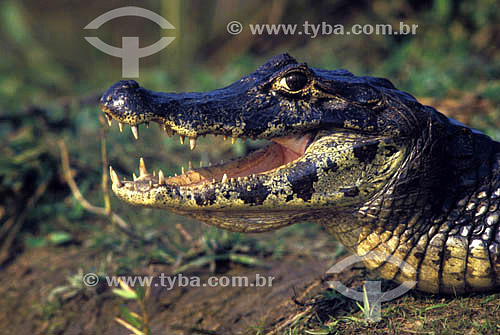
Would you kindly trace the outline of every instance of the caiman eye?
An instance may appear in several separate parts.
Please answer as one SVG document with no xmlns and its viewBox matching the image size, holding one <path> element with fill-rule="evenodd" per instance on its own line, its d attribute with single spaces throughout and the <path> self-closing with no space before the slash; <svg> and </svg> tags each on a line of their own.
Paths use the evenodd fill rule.
<svg viewBox="0 0 500 335">
<path fill-rule="evenodd" d="M 290 91 L 298 91 L 304 88 L 308 83 L 308 79 L 306 75 L 300 72 L 293 72 L 288 74 L 280 80 L 279 84 L 286 89 Z"/>
</svg>

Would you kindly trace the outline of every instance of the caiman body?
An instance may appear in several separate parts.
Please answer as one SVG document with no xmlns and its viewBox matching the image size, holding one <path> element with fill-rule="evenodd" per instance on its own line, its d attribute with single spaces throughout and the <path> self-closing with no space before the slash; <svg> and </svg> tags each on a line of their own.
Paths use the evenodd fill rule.
<svg viewBox="0 0 500 335">
<path fill-rule="evenodd" d="M 121 81 L 112 86 L 103 96 L 101 105 L 108 118 L 131 126 L 136 139 L 139 123 L 156 122 L 170 135 L 188 136 L 192 150 L 198 136 L 210 134 L 235 138 L 268 139 L 271 144 L 246 156 L 226 163 L 188 171 L 179 176 L 165 177 L 162 171 L 148 173 L 141 158 L 140 176 L 131 181 L 121 181 L 112 169 L 113 191 L 117 197 L 131 204 L 164 209 L 233 231 L 248 232 L 266 231 L 307 220 L 320 223 L 351 251 L 359 255 L 375 251 L 384 256 L 364 261 L 367 267 L 378 272 L 382 277 L 400 282 L 417 281 L 418 290 L 435 293 L 458 293 L 493 290 L 500 288 L 500 144 L 482 134 L 446 117 L 430 107 L 422 105 L 408 94 L 398 90 L 386 79 L 355 76 L 344 70 L 328 71 L 309 67 L 284 54 L 272 58 L 251 74 L 225 88 L 203 93 L 158 93 L 142 88 L 134 81 Z M 387 261 L 390 254 L 409 264 L 408 268 Z"/>
</svg>

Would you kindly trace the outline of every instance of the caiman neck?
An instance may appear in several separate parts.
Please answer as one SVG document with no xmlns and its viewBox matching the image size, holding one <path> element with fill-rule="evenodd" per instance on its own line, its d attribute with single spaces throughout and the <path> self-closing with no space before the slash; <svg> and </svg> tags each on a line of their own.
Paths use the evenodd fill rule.
<svg viewBox="0 0 500 335">
<path fill-rule="evenodd" d="M 417 288 L 424 291 L 438 293 L 459 293 L 477 290 L 488 290 L 500 284 L 500 233 L 499 229 L 500 215 L 500 144 L 481 134 L 464 127 L 452 126 L 446 136 L 434 137 L 430 129 L 415 144 L 416 151 L 412 153 L 390 185 L 377 196 L 360 208 L 357 214 L 357 224 L 326 225 L 352 251 L 360 255 L 373 251 L 382 252 L 385 256 L 364 261 L 367 267 L 378 272 L 382 277 L 399 282 L 418 281 Z M 399 267 L 386 261 L 390 254 L 409 264 L 410 268 Z"/>
</svg>

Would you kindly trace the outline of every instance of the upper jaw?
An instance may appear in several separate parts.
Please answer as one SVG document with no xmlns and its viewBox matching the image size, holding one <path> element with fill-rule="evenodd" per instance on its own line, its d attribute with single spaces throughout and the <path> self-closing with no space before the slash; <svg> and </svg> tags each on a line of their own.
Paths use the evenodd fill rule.
<svg viewBox="0 0 500 335">
<path fill-rule="evenodd" d="M 234 122 L 225 123 L 221 120 L 231 121 L 228 117 L 217 113 L 208 118 L 206 110 L 211 108 L 200 108 L 201 104 L 205 103 L 209 107 L 210 102 L 209 97 L 213 97 L 212 92 L 202 93 L 163 93 L 151 91 L 140 87 L 138 83 L 132 80 L 118 81 L 106 91 L 100 101 L 101 109 L 105 114 L 110 125 L 116 119 L 121 131 L 125 124 L 130 126 L 136 140 L 139 129 L 139 125 L 144 124 L 148 126 L 150 122 L 156 122 L 168 135 L 179 134 L 182 143 L 185 136 L 195 140 L 198 136 L 210 134 L 237 138 L 233 134 L 232 127 Z M 227 112 L 219 106 L 219 111 Z"/>
<path fill-rule="evenodd" d="M 132 80 L 115 82 L 104 94 L 100 102 L 101 108 L 111 124 L 112 120 L 117 120 L 121 130 L 125 124 L 130 126 L 135 138 L 139 130 L 139 125 L 154 122 L 158 123 L 169 135 L 177 134 L 192 139 L 208 134 L 239 138 L 264 139 L 270 140 L 277 137 L 306 132 L 318 127 L 318 123 L 321 116 L 314 112 L 296 110 L 297 116 L 286 118 L 287 107 L 280 102 L 279 97 L 256 92 L 249 88 L 249 84 L 237 82 L 225 88 L 203 93 L 166 93 L 156 92 L 142 88 L 138 83 Z M 308 119 L 297 123 L 296 118 L 303 113 Z"/>
</svg>

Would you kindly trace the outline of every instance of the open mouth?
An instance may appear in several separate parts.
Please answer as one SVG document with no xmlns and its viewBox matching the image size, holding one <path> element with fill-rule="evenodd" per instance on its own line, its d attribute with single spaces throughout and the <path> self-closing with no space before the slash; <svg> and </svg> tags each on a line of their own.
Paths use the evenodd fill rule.
<svg viewBox="0 0 500 335">
<path fill-rule="evenodd" d="M 163 185 L 172 185 L 192 188 L 202 185 L 230 182 L 256 176 L 262 174 L 268 174 L 278 169 L 286 167 L 301 159 L 314 138 L 314 132 L 307 132 L 290 136 L 272 138 L 271 143 L 264 147 L 254 151 L 245 156 L 220 164 L 183 171 L 181 175 L 167 177 L 162 170 L 149 173 L 141 157 L 139 163 L 139 176 L 133 175 L 133 180 L 121 180 L 110 165 L 110 173 L 114 188 L 125 186 L 133 187 L 135 191 L 147 191 Z M 179 134 L 169 126 L 157 122 L 169 137 L 179 135 L 180 143 L 184 145 L 185 137 Z M 196 146 L 196 137 L 189 137 L 190 150 L 194 150 Z M 139 139 L 138 125 L 133 125 L 131 130 L 135 138 Z M 109 126 L 111 126 L 113 118 L 105 111 Z M 118 122 L 119 128 L 123 131 L 124 123 Z M 232 144 L 236 143 L 237 137 L 231 137 Z"/>
</svg>

